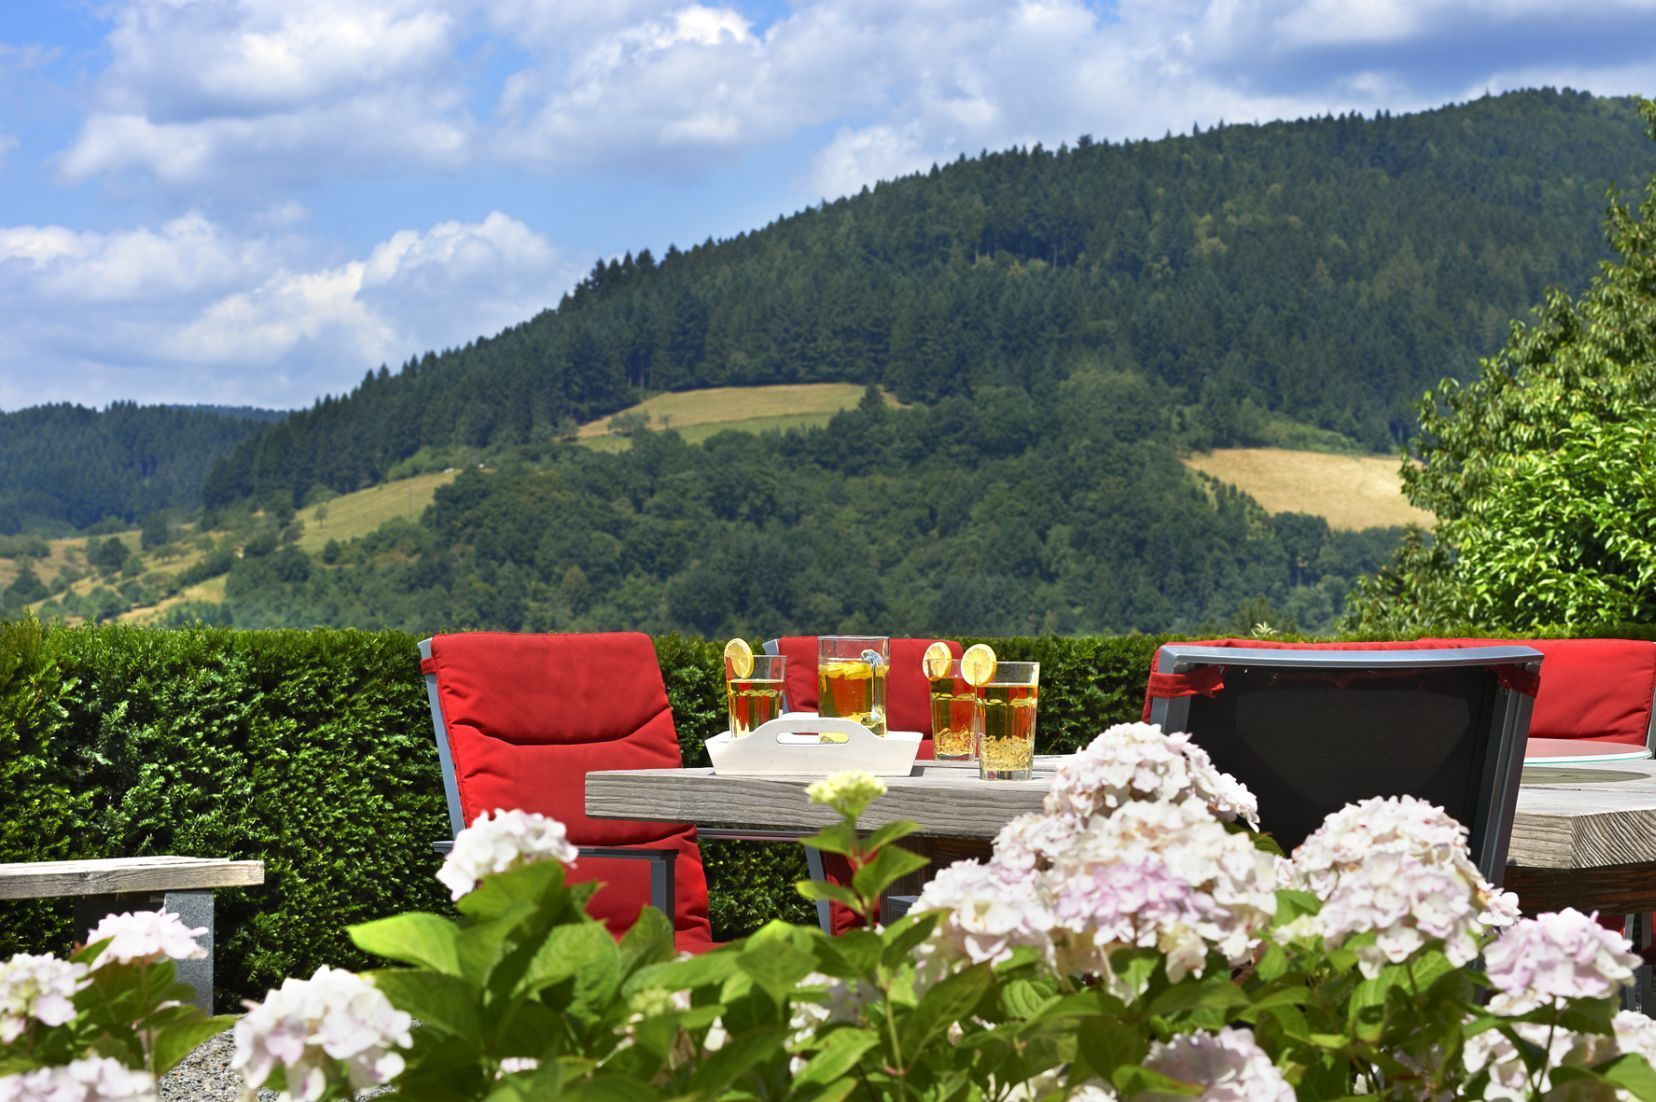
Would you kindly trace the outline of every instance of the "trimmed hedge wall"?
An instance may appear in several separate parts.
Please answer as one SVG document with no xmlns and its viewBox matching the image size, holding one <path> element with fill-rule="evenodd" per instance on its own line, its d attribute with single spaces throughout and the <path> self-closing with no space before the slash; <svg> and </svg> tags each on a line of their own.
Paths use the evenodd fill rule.
<svg viewBox="0 0 1656 1102">
<path fill-rule="evenodd" d="M 414 636 L 394 632 L 316 631 L 155 630 L 112 625 L 65 628 L 26 620 L 0 624 L 0 862 L 168 853 L 263 859 L 268 877 L 263 887 L 219 892 L 217 960 L 221 1006 L 233 1007 L 291 975 L 309 975 L 319 964 L 364 965 L 343 932 L 350 924 L 405 909 L 447 909 L 430 844 L 449 830 Z M 988 639 L 1002 657 L 1042 662 L 1042 698 L 1038 741 L 1041 752 L 1072 751 L 1110 723 L 1138 718 L 1148 663 L 1164 636 Z M 721 938 L 737 937 L 773 916 L 811 922 L 813 913 L 791 887 L 805 872 L 797 845 L 705 844 L 714 931 Z M 719 643 L 667 635 L 656 642 L 687 765 L 706 764 L 702 743 L 724 725 Z M 72 937 L 68 900 L 0 904 L 0 958 L 19 951 L 64 951 Z M 1650 637 L 1647 627 L 1614 633 Z"/>
</svg>

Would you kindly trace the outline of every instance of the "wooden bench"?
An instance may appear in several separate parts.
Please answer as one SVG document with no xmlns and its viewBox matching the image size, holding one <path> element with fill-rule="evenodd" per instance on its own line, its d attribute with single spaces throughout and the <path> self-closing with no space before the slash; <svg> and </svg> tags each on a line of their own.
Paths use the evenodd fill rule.
<svg viewBox="0 0 1656 1102">
<path fill-rule="evenodd" d="M 192 1003 L 212 1013 L 214 933 L 213 889 L 252 886 L 264 883 L 264 866 L 262 861 L 172 856 L 151 856 L 0 864 L 0 900 L 74 897 L 77 942 L 107 914 L 143 910 L 163 910 L 176 914 L 190 928 L 205 927 L 207 932 L 197 940 L 208 953 L 204 959 L 178 962 L 178 977 L 193 990 Z"/>
</svg>

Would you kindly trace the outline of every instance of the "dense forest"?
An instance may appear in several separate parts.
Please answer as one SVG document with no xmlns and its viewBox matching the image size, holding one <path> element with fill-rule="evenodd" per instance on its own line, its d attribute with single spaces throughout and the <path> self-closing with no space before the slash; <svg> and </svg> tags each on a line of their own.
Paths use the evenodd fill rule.
<svg viewBox="0 0 1656 1102">
<path fill-rule="evenodd" d="M 1090 356 L 1169 388 L 1178 416 L 1172 428 L 1197 445 L 1256 441 L 1277 414 L 1334 431 L 1367 448 L 1392 447 L 1409 433 L 1409 403 L 1445 374 L 1466 375 L 1549 283 L 1582 286 L 1605 251 L 1598 228 L 1607 184 L 1639 185 L 1656 164 L 1631 102 L 1532 90 L 1408 116 L 1344 117 L 1231 127 L 1155 141 L 1095 142 L 985 154 L 819 206 L 731 240 L 602 262 L 556 308 L 494 337 L 370 373 L 350 395 L 326 398 L 242 445 L 211 473 L 206 491 L 211 505 L 278 491 L 298 501 L 319 485 L 343 492 L 369 483 L 421 447 L 530 443 L 631 403 L 645 390 L 825 379 L 883 384 L 905 401 L 932 402 L 1002 385 L 1040 394 Z"/>
<path fill-rule="evenodd" d="M 102 412 L 70 404 L 45 405 L 0 415 L 0 535 L 31 529 L 83 528 L 104 520 L 132 523 L 160 510 L 194 511 L 200 507 L 202 485 L 212 462 L 283 414 L 251 408 L 145 406 L 117 401 Z"/>
<path fill-rule="evenodd" d="M 345 625 L 427 631 L 441 628 L 682 630 L 706 634 L 892 630 L 960 633 L 1073 632 L 1253 626 L 1328 628 L 1357 572 L 1374 570 L 1395 544 L 1397 531 L 1331 532 L 1320 518 L 1297 514 L 1267 516 L 1253 500 L 1218 484 L 1192 481 L 1163 428 L 1173 413 L 1170 388 L 1096 365 L 1079 369 L 1042 402 L 1015 387 L 986 387 L 927 406 L 891 411 L 874 392 L 825 427 L 756 437 L 727 431 L 693 447 L 672 431 L 634 430 L 629 450 L 607 455 L 563 443 L 521 448 L 493 471 L 465 470 L 420 519 L 395 521 L 362 540 L 326 546 L 317 562 L 293 546 L 294 526 L 275 511 L 227 568 L 226 605 L 212 610 L 179 609 L 178 620 L 200 613 L 240 626 Z"/>
</svg>

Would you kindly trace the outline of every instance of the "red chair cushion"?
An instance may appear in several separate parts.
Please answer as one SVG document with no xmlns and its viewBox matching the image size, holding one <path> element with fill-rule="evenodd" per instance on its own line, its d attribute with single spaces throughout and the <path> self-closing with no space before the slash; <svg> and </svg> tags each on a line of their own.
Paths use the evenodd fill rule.
<svg viewBox="0 0 1656 1102">
<path fill-rule="evenodd" d="M 655 651 L 648 636 L 636 633 L 553 635 L 478 632 L 433 637 L 426 671 L 436 676 L 438 697 L 455 771 L 463 822 L 494 809 L 521 809 L 548 815 L 566 824 L 571 841 L 580 846 L 634 846 L 675 849 L 675 924 L 679 948 L 697 951 L 711 946 L 705 881 L 694 825 L 590 818 L 585 813 L 584 775 L 593 769 L 676 768 L 683 762 Z M 649 901 L 649 862 L 641 859 L 582 858 L 570 872 L 572 882 L 602 880 L 606 885 L 593 899 L 588 910 L 620 935 Z"/>
</svg>

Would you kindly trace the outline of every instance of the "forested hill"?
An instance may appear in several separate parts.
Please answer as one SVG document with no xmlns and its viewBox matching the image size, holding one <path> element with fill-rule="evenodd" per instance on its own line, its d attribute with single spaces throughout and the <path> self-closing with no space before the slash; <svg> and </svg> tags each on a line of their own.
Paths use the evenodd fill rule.
<svg viewBox="0 0 1656 1102">
<path fill-rule="evenodd" d="M 156 406 L 117 402 L 101 412 L 71 404 L 46 405 L 0 415 L 0 534 L 14 533 L 22 527 L 86 526 L 108 518 L 133 523 L 160 509 L 192 510 L 199 507 L 202 485 L 211 464 L 282 413 L 258 409 Z"/>
<path fill-rule="evenodd" d="M 210 505 L 280 488 L 300 497 L 318 483 L 341 491 L 363 485 L 424 445 L 521 443 L 625 406 L 645 390 L 804 380 L 878 381 L 906 400 L 926 402 L 996 384 L 1045 395 L 1087 353 L 1173 389 L 1180 428 L 1204 443 L 1248 442 L 1268 409 L 1339 432 L 1368 447 L 1389 446 L 1409 431 L 1409 404 L 1442 375 L 1468 372 L 1551 282 L 1580 287 L 1604 252 L 1599 227 L 1607 184 L 1641 185 L 1656 163 L 1630 102 L 1531 90 L 1419 114 L 1234 126 L 1155 141 L 1018 149 L 961 161 L 783 219 L 733 240 L 602 263 L 555 309 L 489 339 L 372 374 L 348 397 L 324 400 L 240 447 L 208 480 Z"/>
</svg>

